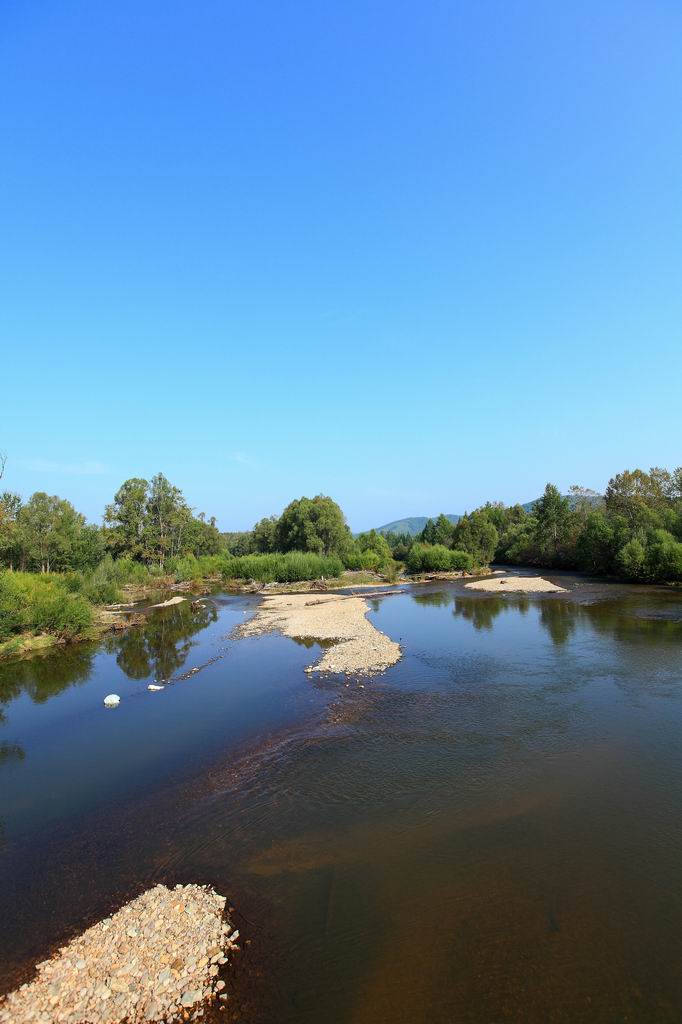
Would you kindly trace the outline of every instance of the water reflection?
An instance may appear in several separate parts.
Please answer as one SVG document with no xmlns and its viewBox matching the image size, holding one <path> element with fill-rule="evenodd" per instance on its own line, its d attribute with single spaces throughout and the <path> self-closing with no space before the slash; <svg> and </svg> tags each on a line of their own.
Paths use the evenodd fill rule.
<svg viewBox="0 0 682 1024">
<path fill-rule="evenodd" d="M 26 659 L 14 661 L 0 668 L 0 724 L 4 721 L 6 707 L 23 693 L 27 694 L 33 702 L 39 704 L 43 703 L 72 685 L 86 682 L 91 674 L 93 657 L 95 649 L 90 643 L 70 646 L 65 646 L 56 651 Z"/>
<path fill-rule="evenodd" d="M 509 608 L 517 610 L 520 614 L 525 615 L 530 607 L 530 600 L 524 596 L 512 596 L 508 598 L 494 597 L 483 600 L 454 598 L 453 615 L 467 620 L 478 630 L 491 630 L 494 620 L 504 611 Z"/>
<path fill-rule="evenodd" d="M 130 679 L 144 679 L 153 675 L 156 680 L 168 680 L 183 667 L 192 648 L 192 638 L 218 619 L 218 609 L 212 601 L 193 604 L 186 602 L 150 615 L 143 626 L 126 631 L 123 635 L 109 638 L 106 645 L 108 650 L 116 654 L 116 663 Z"/>
<path fill-rule="evenodd" d="M 416 605 L 443 608 L 452 605 L 452 615 L 470 623 L 477 630 L 492 630 L 495 620 L 504 612 L 514 611 L 525 617 L 533 605 L 538 606 L 538 619 L 556 646 L 565 645 L 580 624 L 590 625 L 596 632 L 631 642 L 650 642 L 651 638 L 678 640 L 682 637 L 682 614 L 678 595 L 671 591 L 647 592 L 631 587 L 625 595 L 621 593 L 585 603 L 563 598 L 533 598 L 526 595 L 514 595 L 479 597 L 464 597 L 452 591 L 442 590 L 410 595 Z"/>
</svg>

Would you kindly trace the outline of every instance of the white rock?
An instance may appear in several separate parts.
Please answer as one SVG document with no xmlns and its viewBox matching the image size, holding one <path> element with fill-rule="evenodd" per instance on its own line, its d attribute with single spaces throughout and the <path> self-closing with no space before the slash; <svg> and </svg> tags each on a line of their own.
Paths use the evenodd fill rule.
<svg viewBox="0 0 682 1024">
<path fill-rule="evenodd" d="M 154 692 L 160 691 L 164 689 L 164 686 L 151 683 L 149 683 L 147 688 L 149 691 Z"/>
<path fill-rule="evenodd" d="M 120 701 L 120 696 L 116 694 L 110 694 L 105 697 L 103 702 L 106 707 L 115 707 L 119 705 Z"/>
</svg>

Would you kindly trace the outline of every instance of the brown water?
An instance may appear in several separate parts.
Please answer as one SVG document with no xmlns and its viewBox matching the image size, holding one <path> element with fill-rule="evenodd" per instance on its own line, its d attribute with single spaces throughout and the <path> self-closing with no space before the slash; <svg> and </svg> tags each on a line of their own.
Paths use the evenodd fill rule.
<svg viewBox="0 0 682 1024">
<path fill-rule="evenodd" d="M 570 593 L 539 598 L 473 595 L 459 585 L 437 586 L 371 602 L 373 621 L 404 646 L 405 659 L 377 680 L 311 680 L 302 672 L 316 652 L 277 635 L 232 642 L 226 636 L 255 606 L 255 599 L 218 596 L 203 614 L 182 605 L 154 615 L 145 629 L 97 648 L 75 648 L 0 671 L 4 848 L 0 857 L 0 986 L 12 985 L 47 949 L 155 880 L 208 881 L 230 895 L 247 939 L 233 985 L 235 1016 L 248 1021 L 364 1022 L 538 1022 L 679 1022 L 682 1012 L 682 594 L 667 589 L 601 585 L 563 576 Z M 121 708 L 107 713 L 100 701 L 111 690 L 123 696 Z M 148 680 L 174 679 L 159 695 L 146 693 Z"/>
</svg>

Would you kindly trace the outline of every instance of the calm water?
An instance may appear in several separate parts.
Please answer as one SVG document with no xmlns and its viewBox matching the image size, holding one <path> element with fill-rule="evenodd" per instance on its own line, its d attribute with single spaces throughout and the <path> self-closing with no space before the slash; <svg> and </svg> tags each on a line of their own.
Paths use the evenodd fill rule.
<svg viewBox="0 0 682 1024">
<path fill-rule="evenodd" d="M 676 1022 L 682 1017 L 682 594 L 662 589 L 599 585 L 563 576 L 569 594 L 536 598 L 471 596 L 460 585 L 436 586 L 372 601 L 372 620 L 405 647 L 405 659 L 374 681 L 308 679 L 303 671 L 317 651 L 275 635 L 234 642 L 228 634 L 256 608 L 257 599 L 216 594 L 200 613 L 182 605 L 152 614 L 146 626 L 99 646 L 77 647 L 0 669 L 0 989 L 26 977 L 29 963 L 154 881 L 208 881 L 230 896 L 249 944 L 242 954 L 234 985 L 236 1011 L 243 1020 L 321 1024 L 557 1022 Z M 105 711 L 101 699 L 112 690 L 124 698 L 116 711 Z M 145 686 L 156 679 L 171 680 L 164 692 L 149 694 Z"/>
</svg>

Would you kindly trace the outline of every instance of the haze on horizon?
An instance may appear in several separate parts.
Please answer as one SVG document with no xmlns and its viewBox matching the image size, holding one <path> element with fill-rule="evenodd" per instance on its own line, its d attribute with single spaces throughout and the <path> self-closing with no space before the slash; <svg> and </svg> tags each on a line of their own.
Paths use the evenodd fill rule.
<svg viewBox="0 0 682 1024">
<path fill-rule="evenodd" d="M 564 492 L 575 482 L 601 491 L 619 469 L 680 463 L 682 144 L 680 137 L 682 10 L 664 0 L 514 4 L 368 3 L 241 6 L 68 0 L 52 5 L 6 3 L 0 13 L 0 124 L 5 145 L 0 176 L 0 332 L 3 374 L 0 445 L 9 455 L 3 488 L 60 494 L 95 521 L 123 479 L 163 472 L 224 529 L 243 529 L 303 494 L 328 493 L 341 504 L 354 531 L 413 515 L 463 512 L 488 500 L 529 501 L 551 480 Z"/>
</svg>

